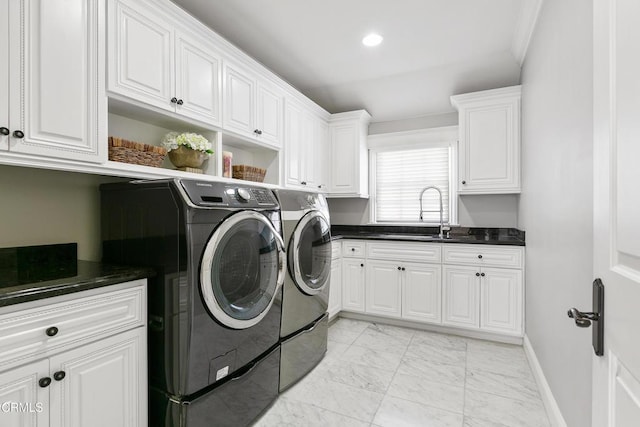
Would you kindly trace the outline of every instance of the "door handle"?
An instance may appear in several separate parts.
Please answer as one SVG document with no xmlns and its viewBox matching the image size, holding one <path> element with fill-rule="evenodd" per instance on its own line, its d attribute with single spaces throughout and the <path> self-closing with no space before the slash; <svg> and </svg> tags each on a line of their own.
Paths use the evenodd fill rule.
<svg viewBox="0 0 640 427">
<path fill-rule="evenodd" d="M 592 331 L 592 345 L 596 355 L 601 356 L 605 353 L 603 344 L 604 340 L 604 286 L 600 278 L 596 278 L 592 284 L 593 312 L 582 312 L 574 308 L 569 309 L 567 313 L 568 317 L 574 319 L 576 326 L 583 328 L 589 328 L 593 322 L 594 327 Z"/>
</svg>

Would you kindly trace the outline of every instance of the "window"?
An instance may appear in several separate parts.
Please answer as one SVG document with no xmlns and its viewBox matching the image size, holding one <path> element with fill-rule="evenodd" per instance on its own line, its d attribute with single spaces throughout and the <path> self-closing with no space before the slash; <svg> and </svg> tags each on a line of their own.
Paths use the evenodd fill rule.
<svg viewBox="0 0 640 427">
<path fill-rule="evenodd" d="M 438 130 L 370 136 L 371 221 L 375 223 L 384 223 L 389 224 L 398 223 L 411 224 L 420 223 L 420 193 L 425 187 L 434 186 L 441 190 L 443 203 L 443 222 L 451 224 L 457 222 L 454 172 L 455 166 L 456 133 L 451 132 L 451 128 L 446 128 L 449 132 Z M 423 224 L 440 224 L 440 196 L 435 189 L 426 190 L 422 198 Z"/>
</svg>

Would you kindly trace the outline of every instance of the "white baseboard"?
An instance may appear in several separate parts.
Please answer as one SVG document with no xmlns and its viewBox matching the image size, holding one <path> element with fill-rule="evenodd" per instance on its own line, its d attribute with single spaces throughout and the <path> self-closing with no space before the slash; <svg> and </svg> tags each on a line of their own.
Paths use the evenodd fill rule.
<svg viewBox="0 0 640 427">
<path fill-rule="evenodd" d="M 564 419 L 540 365 L 536 355 L 526 334 L 525 334 L 523 342 L 524 351 L 531 367 L 543 402 L 552 427 L 568 427 Z"/>
</svg>

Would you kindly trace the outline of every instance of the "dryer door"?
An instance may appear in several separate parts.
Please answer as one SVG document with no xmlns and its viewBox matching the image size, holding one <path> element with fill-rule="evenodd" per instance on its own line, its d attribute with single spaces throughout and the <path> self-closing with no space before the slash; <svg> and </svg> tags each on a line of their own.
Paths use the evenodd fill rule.
<svg viewBox="0 0 640 427">
<path fill-rule="evenodd" d="M 331 246 L 330 226 L 325 217 L 318 211 L 311 211 L 300 220 L 290 240 L 289 253 L 289 270 L 297 286 L 305 293 L 309 295 L 318 294 L 328 282 L 330 276 L 332 251 Z"/>
<path fill-rule="evenodd" d="M 236 329 L 245 329 L 258 323 L 267 314 L 273 303 L 284 280 L 285 266 L 284 245 L 281 237 L 270 221 L 262 214 L 252 211 L 240 211 L 222 222 L 212 235 L 206 245 L 201 264 L 200 277 L 202 296 L 209 311 L 219 322 L 228 327 Z"/>
</svg>

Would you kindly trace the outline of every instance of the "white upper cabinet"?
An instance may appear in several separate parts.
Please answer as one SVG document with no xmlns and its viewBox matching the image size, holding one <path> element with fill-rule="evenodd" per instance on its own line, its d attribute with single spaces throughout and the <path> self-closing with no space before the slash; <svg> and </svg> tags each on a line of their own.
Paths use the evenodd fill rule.
<svg viewBox="0 0 640 427">
<path fill-rule="evenodd" d="M 328 155 L 328 122 L 301 104 L 291 99 L 287 99 L 285 103 L 285 173 L 284 182 L 286 186 L 293 187 L 307 188 L 315 190 L 327 190 L 327 175 L 324 170 Z"/>
<path fill-rule="evenodd" d="M 179 27 L 171 20 L 142 2 L 129 0 L 109 0 L 108 59 L 108 88 L 111 93 L 121 95 L 151 105 L 160 109 L 177 113 L 216 126 L 221 125 L 221 55 L 201 38 L 189 36 L 187 31 Z"/>
<path fill-rule="evenodd" d="M 277 147 L 281 147 L 283 134 L 283 114 L 284 92 L 274 84 L 272 84 L 251 71 L 225 60 L 224 69 L 224 101 L 223 128 L 246 138 Z"/>
<path fill-rule="evenodd" d="M 331 171 L 329 191 L 328 197 L 368 197 L 368 159 L 367 140 L 368 128 L 371 117 L 364 109 L 352 112 L 333 114 L 329 122 L 331 160 L 330 158 Z"/>
<path fill-rule="evenodd" d="M 106 159 L 105 135 L 106 101 L 104 90 L 104 71 L 103 32 L 104 4 L 102 0 L 87 2 L 83 0 L 1 0 L 0 5 L 0 27 L 6 32 L 0 39 L 0 52 L 5 60 L 0 68 L 0 148 L 11 152 L 100 163 Z"/>
<path fill-rule="evenodd" d="M 459 194 L 486 194 L 521 193 L 520 170 L 520 108 L 521 90 L 520 86 L 505 88 L 452 96 L 450 100 L 459 113 L 459 177 L 458 188 Z"/>
</svg>

